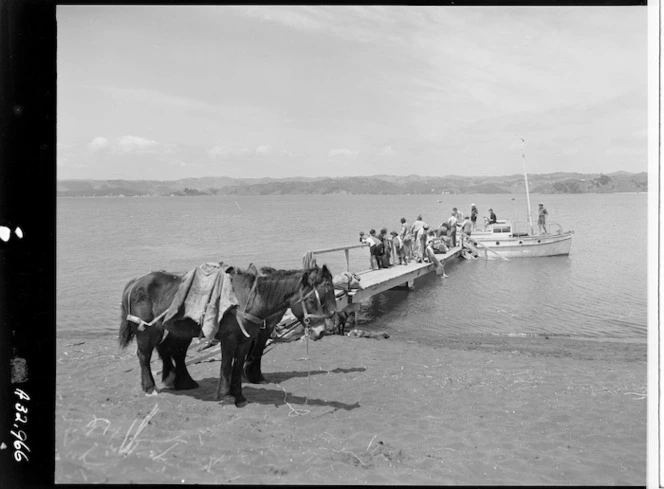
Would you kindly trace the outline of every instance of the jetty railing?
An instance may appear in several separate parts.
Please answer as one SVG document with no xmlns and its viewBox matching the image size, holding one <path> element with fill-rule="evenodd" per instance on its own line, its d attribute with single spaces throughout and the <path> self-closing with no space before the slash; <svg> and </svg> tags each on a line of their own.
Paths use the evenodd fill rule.
<svg viewBox="0 0 664 489">
<path fill-rule="evenodd" d="M 349 250 L 359 248 L 369 247 L 370 246 L 367 242 L 354 245 L 314 250 L 310 252 L 313 256 L 318 255 L 335 252 L 344 251 L 345 255 L 346 263 L 346 271 L 350 273 L 350 255 Z"/>
</svg>

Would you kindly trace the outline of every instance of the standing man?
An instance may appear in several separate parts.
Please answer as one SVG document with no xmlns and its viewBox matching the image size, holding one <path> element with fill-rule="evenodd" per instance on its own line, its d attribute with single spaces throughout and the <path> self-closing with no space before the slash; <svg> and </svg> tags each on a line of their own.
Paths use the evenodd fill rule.
<svg viewBox="0 0 664 489">
<path fill-rule="evenodd" d="M 470 215 L 472 226 L 472 228 L 473 232 L 476 228 L 476 222 L 478 214 L 478 210 L 473 202 L 472 204 L 471 202 L 471 215 Z"/>
<path fill-rule="evenodd" d="M 377 249 L 380 242 L 377 237 L 375 229 L 371 229 L 368 237 L 364 232 L 360 232 L 360 242 L 366 243 L 370 245 L 369 251 L 370 261 L 370 267 L 372 270 L 381 268 L 378 260 L 378 256 Z"/>
<path fill-rule="evenodd" d="M 470 237 L 472 228 L 472 221 L 467 216 L 463 221 L 461 225 L 461 237 L 462 243 L 465 238 L 466 238 Z"/>
<path fill-rule="evenodd" d="M 456 213 L 456 208 L 454 208 L 450 216 L 447 221 L 448 235 L 451 239 L 452 243 L 452 247 L 456 247 L 457 220 Z"/>
<path fill-rule="evenodd" d="M 410 233 L 413 237 L 414 253 L 414 258 L 417 262 L 421 263 L 424 255 L 424 251 L 422 245 L 421 239 L 424 226 L 426 225 L 423 221 L 421 215 L 418 215 L 417 219 L 415 220 L 410 229 Z"/>
<path fill-rule="evenodd" d="M 495 224 L 497 220 L 496 215 L 491 207 L 490 209 L 489 207 L 489 217 L 487 223 L 488 225 L 493 224 Z"/>
<path fill-rule="evenodd" d="M 383 245 L 383 252 L 379 259 L 382 268 L 389 268 L 391 265 L 391 256 L 392 246 L 391 237 L 388 236 L 386 228 L 382 228 L 380 232 L 379 238 Z"/>
<path fill-rule="evenodd" d="M 409 260 L 412 259 L 412 236 L 410 232 L 410 226 L 405 218 L 406 217 L 402 217 L 400 223 L 401 221 L 401 229 L 399 235 L 403 244 L 404 265 L 407 265 Z"/>
<path fill-rule="evenodd" d="M 546 217 L 548 214 L 547 210 L 544 207 L 543 203 L 539 203 L 539 210 L 538 223 L 540 234 L 546 234 L 547 234 L 546 223 Z M 542 233 L 542 228 L 544 232 Z"/>
</svg>

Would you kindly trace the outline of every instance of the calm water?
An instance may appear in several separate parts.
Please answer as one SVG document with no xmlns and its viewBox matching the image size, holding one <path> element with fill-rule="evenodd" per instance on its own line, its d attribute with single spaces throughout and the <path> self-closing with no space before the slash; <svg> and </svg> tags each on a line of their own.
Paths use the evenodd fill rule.
<svg viewBox="0 0 664 489">
<path fill-rule="evenodd" d="M 71 333 L 90 331 L 115 333 L 119 325 L 121 291 L 129 279 L 153 270 L 186 271 L 208 261 L 223 261 L 246 268 L 250 262 L 282 268 L 300 268 L 302 255 L 309 250 L 357 243 L 358 231 L 373 228 L 397 229 L 402 215 L 411 222 L 419 212 L 434 227 L 448 217 L 453 205 L 468 213 L 471 201 L 477 205 L 482 217 L 491 206 L 499 218 L 526 220 L 526 205 L 523 195 L 461 195 L 337 196 L 236 196 L 127 198 L 58 198 L 57 221 L 57 331 Z M 557 335 L 582 338 L 645 341 L 647 328 L 646 311 L 647 194 L 640 194 L 532 195 L 533 210 L 541 199 L 549 210 L 549 219 L 575 231 L 570 256 L 509 261 L 460 260 L 445 267 L 450 278 L 444 281 L 432 274 L 417 281 L 415 292 L 389 291 L 363 304 L 359 319 L 364 329 L 387 330 L 397 339 L 422 338 L 442 339 L 446 334 Z M 327 263 L 335 274 L 344 270 L 343 253 L 319 256 L 318 263 Z M 351 253 L 351 268 L 358 270 L 368 268 L 367 250 Z M 620 223 L 629 223 L 629 235 L 616 230 L 625 227 Z"/>
</svg>

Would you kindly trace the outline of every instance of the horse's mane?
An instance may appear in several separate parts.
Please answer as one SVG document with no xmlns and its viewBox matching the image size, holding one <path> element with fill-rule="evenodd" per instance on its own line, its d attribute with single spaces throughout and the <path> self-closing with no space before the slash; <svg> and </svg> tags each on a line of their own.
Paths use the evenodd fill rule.
<svg viewBox="0 0 664 489">
<path fill-rule="evenodd" d="M 256 292 L 263 297 L 265 302 L 270 303 L 289 298 L 299 289 L 306 279 L 307 273 L 303 270 L 280 270 L 269 267 L 260 267 L 258 276 L 252 271 L 235 268 L 234 273 L 243 277 L 253 286 L 255 280 Z"/>
<path fill-rule="evenodd" d="M 332 280 L 332 276 L 326 265 L 321 268 L 317 267 L 312 269 L 276 269 L 272 267 L 265 266 L 258 269 L 259 273 L 257 276 L 252 272 L 247 270 L 235 269 L 235 273 L 242 275 L 250 280 L 257 280 L 256 285 L 257 292 L 263 297 L 266 302 L 270 302 L 278 300 L 284 297 L 289 298 L 302 286 L 308 283 L 318 283 L 324 280 Z M 311 272 L 315 272 L 315 278 L 310 279 Z"/>
<path fill-rule="evenodd" d="M 290 298 L 294 294 L 307 282 L 307 274 L 302 270 L 275 270 L 271 273 L 263 275 L 259 275 L 256 279 L 258 281 L 256 287 L 258 292 L 264 299 L 268 303 L 282 299 Z"/>
</svg>

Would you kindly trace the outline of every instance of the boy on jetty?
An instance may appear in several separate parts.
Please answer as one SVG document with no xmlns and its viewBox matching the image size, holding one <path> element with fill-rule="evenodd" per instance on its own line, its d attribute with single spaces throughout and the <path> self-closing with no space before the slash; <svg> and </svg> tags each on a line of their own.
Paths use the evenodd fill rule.
<svg viewBox="0 0 664 489">
<path fill-rule="evenodd" d="M 403 240 L 396 231 L 391 231 L 390 235 L 392 236 L 392 248 L 393 262 L 395 265 L 398 259 L 398 264 L 407 265 L 407 257 L 405 252 Z"/>
</svg>

